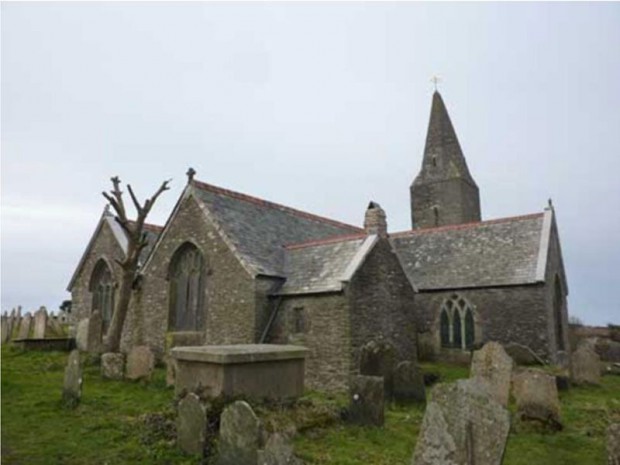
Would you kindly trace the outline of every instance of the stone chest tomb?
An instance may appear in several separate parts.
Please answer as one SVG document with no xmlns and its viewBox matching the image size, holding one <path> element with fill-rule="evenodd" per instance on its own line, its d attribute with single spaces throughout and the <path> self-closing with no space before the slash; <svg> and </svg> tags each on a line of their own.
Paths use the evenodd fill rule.
<svg viewBox="0 0 620 465">
<path fill-rule="evenodd" d="M 207 397 L 233 397 L 242 395 L 253 398 L 265 398 L 274 399 L 295 398 L 303 395 L 304 385 L 304 362 L 308 350 L 301 346 L 261 344 L 246 344 L 244 345 L 234 345 L 179 347 L 172 349 L 171 354 L 177 363 L 177 371 L 175 387 L 175 393 L 195 392 Z"/>
</svg>

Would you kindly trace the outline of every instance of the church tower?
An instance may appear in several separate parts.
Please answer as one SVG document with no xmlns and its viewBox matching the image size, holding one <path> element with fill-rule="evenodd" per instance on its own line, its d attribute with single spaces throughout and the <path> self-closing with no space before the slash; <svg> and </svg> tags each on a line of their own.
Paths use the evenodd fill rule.
<svg viewBox="0 0 620 465">
<path fill-rule="evenodd" d="M 479 190 L 469 171 L 455 132 L 441 95 L 435 90 L 433 98 L 421 170 L 410 187 L 412 228 L 424 228 L 481 221 Z"/>
</svg>

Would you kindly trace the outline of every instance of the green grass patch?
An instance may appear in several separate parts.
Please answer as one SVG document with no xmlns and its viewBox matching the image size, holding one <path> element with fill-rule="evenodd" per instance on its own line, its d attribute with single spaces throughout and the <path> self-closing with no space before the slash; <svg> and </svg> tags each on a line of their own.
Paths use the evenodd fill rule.
<svg viewBox="0 0 620 465">
<path fill-rule="evenodd" d="M 51 353 L 24 352 L 8 347 L 2 347 L 2 402 L 1 431 L 3 464 L 113 465 L 118 464 L 196 464 L 200 459 L 182 454 L 175 446 L 175 411 L 173 390 L 165 387 L 165 370 L 157 368 L 151 383 L 102 380 L 96 358 L 85 358 L 83 400 L 75 410 L 64 409 L 60 403 L 67 353 Z M 424 413 L 424 405 L 390 406 L 386 409 L 386 422 L 383 428 L 368 428 L 345 425 L 339 418 L 348 401 L 347 397 L 310 392 L 293 405 L 262 405 L 254 407 L 268 431 L 297 431 L 295 446 L 297 454 L 308 464 L 369 465 L 409 465 Z M 601 387 L 578 387 L 561 393 L 563 431 L 555 433 L 542 430 L 535 425 L 515 422 L 509 438 L 504 465 L 548 464 L 553 465 L 597 465 L 605 462 L 605 430 L 610 421 L 620 421 L 620 377 L 605 376 Z M 450 382 L 469 376 L 469 367 L 423 363 L 424 370 L 438 374 L 441 382 Z"/>
</svg>

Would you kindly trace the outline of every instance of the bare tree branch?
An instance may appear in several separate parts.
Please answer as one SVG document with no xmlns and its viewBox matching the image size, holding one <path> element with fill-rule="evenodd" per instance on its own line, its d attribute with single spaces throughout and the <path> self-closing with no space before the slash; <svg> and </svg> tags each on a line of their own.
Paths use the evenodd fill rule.
<svg viewBox="0 0 620 465">
<path fill-rule="evenodd" d="M 127 184 L 127 188 L 137 212 L 140 214 L 142 209 L 142 207 L 136 197 L 130 184 Z"/>
</svg>

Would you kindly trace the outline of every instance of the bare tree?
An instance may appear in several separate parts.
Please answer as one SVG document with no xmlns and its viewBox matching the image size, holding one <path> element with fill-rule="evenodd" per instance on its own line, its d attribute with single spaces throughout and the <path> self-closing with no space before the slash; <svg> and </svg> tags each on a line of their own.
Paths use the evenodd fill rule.
<svg viewBox="0 0 620 465">
<path fill-rule="evenodd" d="M 118 352 L 120 348 L 120 341 L 124 324 L 128 311 L 134 285 L 138 274 L 139 260 L 142 250 L 148 245 L 147 236 L 144 230 L 145 221 L 152 207 L 160 194 L 169 189 L 168 185 L 169 180 L 163 182 L 157 191 L 141 205 L 137 199 L 130 185 L 126 185 L 137 214 L 137 219 L 133 221 L 128 219 L 120 185 L 121 181 L 117 175 L 111 179 L 114 188 L 109 192 L 102 193 L 116 213 L 115 219 L 124 231 L 128 240 L 126 253 L 123 260 L 116 260 L 122 270 L 120 285 L 116 300 L 113 314 L 105 342 L 105 352 Z"/>
</svg>

